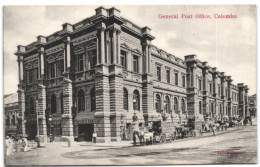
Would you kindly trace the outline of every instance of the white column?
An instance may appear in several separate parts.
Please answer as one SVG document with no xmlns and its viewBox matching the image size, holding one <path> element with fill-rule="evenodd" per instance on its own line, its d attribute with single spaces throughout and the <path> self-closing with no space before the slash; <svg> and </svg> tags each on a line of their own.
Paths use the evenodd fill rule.
<svg viewBox="0 0 260 167">
<path fill-rule="evenodd" d="M 41 47 L 39 52 L 40 62 L 39 64 L 40 68 L 38 71 L 38 73 L 41 74 L 37 77 L 40 78 L 41 78 L 41 75 L 44 75 L 44 49 L 45 48 Z"/>
<path fill-rule="evenodd" d="M 67 37 L 66 40 L 66 58 L 67 62 L 66 62 L 67 64 L 67 68 L 70 68 L 71 66 L 71 57 L 70 48 L 70 44 L 71 40 L 70 37 Z"/>
<path fill-rule="evenodd" d="M 116 30 L 113 30 L 113 64 L 116 64 L 117 63 L 116 52 L 117 52 L 116 49 L 117 51 L 116 46 Z"/>
<path fill-rule="evenodd" d="M 121 62 L 120 55 L 121 55 L 120 50 L 120 35 L 121 31 L 119 30 L 116 31 L 117 37 L 117 60 L 118 64 L 121 64 L 120 60 Z"/>
<path fill-rule="evenodd" d="M 100 63 L 103 64 L 105 63 L 105 49 L 104 34 L 104 28 L 101 28 L 100 36 L 101 44 L 101 58 Z"/>
</svg>

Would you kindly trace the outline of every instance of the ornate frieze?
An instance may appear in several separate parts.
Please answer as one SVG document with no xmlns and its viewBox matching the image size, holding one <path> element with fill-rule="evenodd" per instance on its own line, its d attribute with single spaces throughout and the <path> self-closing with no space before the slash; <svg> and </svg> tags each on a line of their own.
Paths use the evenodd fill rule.
<svg viewBox="0 0 260 167">
<path fill-rule="evenodd" d="M 80 44 L 84 42 L 89 41 L 96 38 L 97 36 L 97 31 L 94 31 L 92 32 L 79 37 L 72 40 L 72 42 L 74 46 Z"/>
<path fill-rule="evenodd" d="M 38 59 L 39 54 L 38 56 L 38 54 L 34 54 L 34 55 L 26 57 L 25 59 L 24 57 L 24 63 L 27 63 L 35 60 Z"/>
<path fill-rule="evenodd" d="M 65 47 L 65 45 L 64 44 L 59 44 L 61 45 L 58 45 L 49 49 L 48 48 L 45 52 L 47 56 L 48 55 L 61 51 L 63 51 Z"/>
<path fill-rule="evenodd" d="M 131 36 L 124 32 L 121 32 L 120 37 L 121 40 L 134 45 L 140 47 L 141 47 L 141 41 L 138 39 L 132 36 Z"/>
<path fill-rule="evenodd" d="M 63 51 L 60 51 L 60 52 L 52 54 L 47 57 L 47 61 L 48 63 L 53 62 L 57 60 L 59 60 L 64 59 L 64 55 Z"/>
<path fill-rule="evenodd" d="M 25 64 L 25 69 L 37 68 L 38 66 L 38 59 L 34 59 L 36 60 L 28 62 Z"/>
</svg>

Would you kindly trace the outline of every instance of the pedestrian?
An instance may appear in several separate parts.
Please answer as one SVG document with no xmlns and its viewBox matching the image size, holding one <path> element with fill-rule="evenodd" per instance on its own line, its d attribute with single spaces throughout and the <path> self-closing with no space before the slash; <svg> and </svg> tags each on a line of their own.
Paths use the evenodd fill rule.
<svg viewBox="0 0 260 167">
<path fill-rule="evenodd" d="M 6 156 L 9 156 L 11 154 L 10 151 L 10 143 L 9 136 L 6 136 L 5 143 L 5 151 L 6 149 L 5 153 L 6 151 Z"/>
<path fill-rule="evenodd" d="M 23 141 L 22 142 L 22 137 L 20 136 L 17 142 L 17 152 L 19 152 L 23 151 L 22 143 Z"/>
<path fill-rule="evenodd" d="M 92 142 L 96 144 L 96 140 L 97 134 L 95 131 L 92 135 L 93 140 L 94 141 Z"/>
<path fill-rule="evenodd" d="M 134 129 L 133 134 L 133 142 L 135 143 L 133 143 L 135 147 L 136 143 L 136 131 Z"/>
<path fill-rule="evenodd" d="M 10 148 L 10 154 L 13 154 L 14 150 L 14 139 L 13 141 L 14 136 L 11 136 L 11 138 L 9 138 Z"/>
<path fill-rule="evenodd" d="M 23 152 L 26 152 L 28 149 L 28 143 L 26 137 L 23 137 L 22 140 L 22 146 Z"/>
<path fill-rule="evenodd" d="M 214 136 L 216 136 L 215 130 L 215 126 L 211 124 L 208 126 L 210 127 L 212 131 Z"/>
<path fill-rule="evenodd" d="M 229 125 L 229 123 L 227 121 L 225 124 L 225 130 L 226 132 Z"/>
<path fill-rule="evenodd" d="M 140 142 L 140 145 L 143 145 L 144 141 L 144 131 L 142 130 L 140 130 L 140 134 L 139 138 Z"/>
</svg>

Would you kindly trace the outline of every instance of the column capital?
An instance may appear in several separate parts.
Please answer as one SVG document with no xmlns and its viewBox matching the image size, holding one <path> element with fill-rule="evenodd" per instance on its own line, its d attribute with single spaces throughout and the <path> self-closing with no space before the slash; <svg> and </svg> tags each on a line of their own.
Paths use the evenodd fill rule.
<svg viewBox="0 0 260 167">
<path fill-rule="evenodd" d="M 101 22 L 97 24 L 96 27 L 97 30 L 102 30 L 103 32 L 106 28 L 106 27 L 105 23 Z"/>
<path fill-rule="evenodd" d="M 37 51 L 38 51 L 39 54 L 44 54 L 44 47 L 39 47 Z"/>
<path fill-rule="evenodd" d="M 63 40 L 64 43 L 69 44 L 71 43 L 71 37 L 69 36 L 65 36 Z"/>
<path fill-rule="evenodd" d="M 18 55 L 17 60 L 19 62 L 23 62 L 23 55 Z"/>
</svg>

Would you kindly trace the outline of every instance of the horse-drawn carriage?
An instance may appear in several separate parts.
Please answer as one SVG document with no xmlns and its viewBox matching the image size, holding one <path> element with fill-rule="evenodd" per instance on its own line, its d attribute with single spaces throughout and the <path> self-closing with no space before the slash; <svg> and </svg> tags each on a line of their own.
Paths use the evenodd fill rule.
<svg viewBox="0 0 260 167">
<path fill-rule="evenodd" d="M 158 123 L 153 125 L 153 129 L 154 133 L 153 142 L 156 143 L 165 143 L 163 142 L 174 140 L 176 135 L 175 130 L 176 132 L 175 125 L 173 122 L 158 122 Z"/>
</svg>

